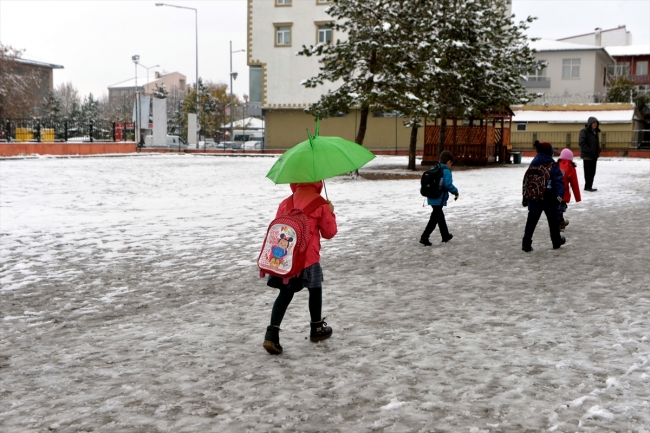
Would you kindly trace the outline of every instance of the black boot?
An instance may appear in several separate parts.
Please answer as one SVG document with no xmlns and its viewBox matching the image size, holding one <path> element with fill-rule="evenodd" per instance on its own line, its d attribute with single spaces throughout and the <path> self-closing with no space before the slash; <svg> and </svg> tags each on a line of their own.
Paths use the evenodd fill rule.
<svg viewBox="0 0 650 433">
<path fill-rule="evenodd" d="M 311 326 L 310 341 L 313 342 L 317 342 L 329 338 L 333 332 L 331 327 L 325 325 L 328 324 L 324 321 L 325 317 L 318 322 L 311 322 Z"/>
<path fill-rule="evenodd" d="M 268 326 L 265 336 L 265 340 L 262 346 L 271 354 L 281 354 L 283 351 L 282 347 L 279 342 L 279 334 L 280 328 L 276 326 Z"/>
</svg>

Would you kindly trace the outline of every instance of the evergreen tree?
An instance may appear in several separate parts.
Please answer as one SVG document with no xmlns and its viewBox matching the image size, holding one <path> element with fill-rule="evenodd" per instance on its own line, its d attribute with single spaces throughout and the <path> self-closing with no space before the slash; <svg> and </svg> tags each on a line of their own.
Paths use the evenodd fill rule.
<svg viewBox="0 0 650 433">
<path fill-rule="evenodd" d="M 166 89 L 165 85 L 163 84 L 160 86 L 156 85 L 156 88 L 153 93 L 153 97 L 159 99 L 165 99 L 168 97 L 169 93 Z"/>
<path fill-rule="evenodd" d="M 319 56 L 321 65 L 319 74 L 302 82 L 305 87 L 314 88 L 327 82 L 333 83 L 342 82 L 341 86 L 324 95 L 308 111 L 316 117 L 326 117 L 340 113 L 348 113 L 351 108 L 358 108 L 360 112 L 359 128 L 355 139 L 356 143 L 362 145 L 365 137 L 368 116 L 371 108 L 382 106 L 379 90 L 387 84 L 382 81 L 386 64 L 384 60 L 392 48 L 392 41 L 387 38 L 382 23 L 390 21 L 394 0 L 379 0 L 371 2 L 362 2 L 354 0 L 337 0 L 329 7 L 327 12 L 336 22 L 330 25 L 336 34 L 345 33 L 347 40 L 338 39 L 332 44 L 320 44 L 308 47 L 303 45 L 302 50 L 296 54 L 303 56 Z"/>
<path fill-rule="evenodd" d="M 410 0 L 396 3 L 393 16 L 396 21 L 385 24 L 386 31 L 396 43 L 394 58 L 387 62 L 393 82 L 386 90 L 387 95 L 383 96 L 384 103 L 409 114 L 414 129 L 411 135 L 409 158 L 409 167 L 414 169 L 418 120 L 423 116 L 441 119 L 439 151 L 444 150 L 447 117 L 480 117 L 491 111 L 499 111 L 512 104 L 520 104 L 528 102 L 530 98 L 521 82 L 521 77 L 536 66 L 533 52 L 528 46 L 527 39 L 523 32 L 534 18 L 515 24 L 512 16 L 507 16 L 506 0 Z"/>
<path fill-rule="evenodd" d="M 613 80 L 609 85 L 607 93 L 607 102 L 616 103 L 629 103 L 633 101 L 637 95 L 634 86 L 634 82 L 625 76 L 621 76 Z"/>
</svg>

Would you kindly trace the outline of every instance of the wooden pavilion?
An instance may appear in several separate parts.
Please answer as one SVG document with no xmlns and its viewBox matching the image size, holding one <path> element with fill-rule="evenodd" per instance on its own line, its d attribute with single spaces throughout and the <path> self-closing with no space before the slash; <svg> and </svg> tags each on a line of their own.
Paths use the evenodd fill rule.
<svg viewBox="0 0 650 433">
<path fill-rule="evenodd" d="M 482 119 L 478 120 L 479 125 L 473 125 L 477 120 L 470 121 L 469 125 L 463 125 L 462 119 L 448 118 L 444 146 L 444 150 L 450 151 L 454 156 L 454 162 L 470 165 L 485 165 L 490 162 L 497 162 L 506 163 L 510 160 L 511 142 L 511 129 L 513 112 L 508 106 L 504 109 L 488 113 Z M 422 165 L 431 165 L 439 160 L 439 146 L 440 130 L 439 119 L 434 119 L 430 124 L 427 118 L 425 121 L 424 146 Z"/>
</svg>

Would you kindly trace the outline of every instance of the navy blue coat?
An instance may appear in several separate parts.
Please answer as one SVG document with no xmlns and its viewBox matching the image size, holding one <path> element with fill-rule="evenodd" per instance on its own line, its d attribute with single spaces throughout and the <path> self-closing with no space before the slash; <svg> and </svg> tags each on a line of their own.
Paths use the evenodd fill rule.
<svg viewBox="0 0 650 433">
<path fill-rule="evenodd" d="M 558 165 L 551 156 L 540 153 L 539 152 L 534 158 L 530 165 L 530 166 L 547 164 L 549 163 L 553 163 L 550 174 L 551 176 L 551 185 L 550 192 L 548 188 L 545 200 L 554 200 L 559 206 L 559 201 L 557 201 L 557 197 L 563 198 L 564 192 L 563 174 Z M 543 201 L 530 201 L 528 204 L 528 210 L 542 210 L 544 207 Z"/>
</svg>

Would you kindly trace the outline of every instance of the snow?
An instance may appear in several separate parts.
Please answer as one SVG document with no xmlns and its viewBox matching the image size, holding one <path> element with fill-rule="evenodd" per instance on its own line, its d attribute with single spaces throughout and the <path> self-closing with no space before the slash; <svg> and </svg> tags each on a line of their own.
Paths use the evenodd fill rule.
<svg viewBox="0 0 650 433">
<path fill-rule="evenodd" d="M 513 122 L 537 122 L 560 123 L 571 123 L 586 124 L 588 117 L 596 117 L 601 124 L 614 123 L 631 123 L 634 115 L 634 109 L 610 110 L 596 110 L 591 111 L 581 110 L 571 111 L 523 110 L 514 110 Z"/>
<path fill-rule="evenodd" d="M 600 46 L 595 46 L 565 42 L 553 40 L 543 39 L 538 39 L 529 43 L 529 47 L 538 51 L 538 52 L 553 51 L 582 51 L 601 50 L 605 48 Z"/>
<path fill-rule="evenodd" d="M 0 161 L 0 430 L 5 431 L 342 432 L 384 431 L 391 432 L 650 431 L 650 318 L 649 230 L 646 218 L 650 211 L 650 160 L 601 157 L 595 183 L 598 193 L 583 193 L 583 203 L 569 203 L 566 246 L 554 251 L 543 220 L 535 232 L 533 253 L 523 253 L 520 248 L 527 211 L 520 204 L 521 180 L 529 158 L 523 164 L 470 170 L 454 167 L 454 180 L 461 197 L 444 209 L 454 240 L 443 245 L 434 231 L 432 248 L 423 247 L 416 242 L 430 213 L 419 194 L 419 180 L 404 169 L 406 157 L 379 156 L 360 172 L 367 178 L 340 177 L 326 181 L 328 194 L 336 207 L 339 235 L 323 243 L 324 313 L 335 335 L 317 344 L 309 343 L 308 293 L 297 293 L 282 324 L 283 356 L 270 356 L 261 348 L 276 291 L 265 286 L 254 266 L 263 235 L 279 201 L 290 193 L 287 185 L 275 185 L 264 177 L 277 157 L 236 157 L 167 154 L 117 158 L 46 158 Z M 582 184 L 582 162 L 576 159 Z"/>
<path fill-rule="evenodd" d="M 640 45 L 616 46 L 608 46 L 604 49 L 612 56 L 621 56 L 650 55 L 650 44 L 642 44 Z"/>
</svg>

